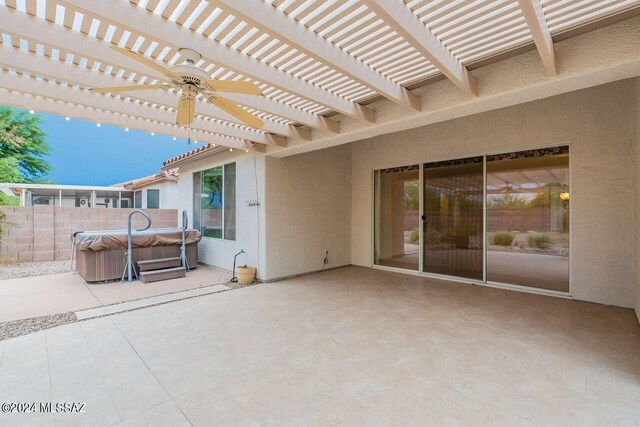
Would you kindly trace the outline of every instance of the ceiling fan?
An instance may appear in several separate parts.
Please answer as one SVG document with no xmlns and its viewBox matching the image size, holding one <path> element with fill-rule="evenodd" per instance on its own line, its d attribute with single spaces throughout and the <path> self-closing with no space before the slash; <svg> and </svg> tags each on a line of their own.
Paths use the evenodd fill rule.
<svg viewBox="0 0 640 427">
<path fill-rule="evenodd" d="M 161 73 L 169 79 L 172 83 L 146 84 L 93 88 L 89 91 L 97 93 L 123 92 L 154 89 L 166 89 L 175 88 L 182 91 L 178 102 L 176 120 L 177 125 L 190 125 L 194 119 L 196 97 L 199 93 L 204 95 L 207 101 L 230 114 L 249 126 L 260 129 L 264 124 L 262 120 L 241 108 L 232 101 L 220 96 L 217 92 L 227 92 L 254 95 L 263 95 L 259 88 L 253 83 L 245 81 L 228 81 L 212 79 L 207 72 L 195 66 L 202 56 L 197 51 L 187 48 L 180 48 L 178 52 L 184 63 L 167 68 L 144 56 L 123 48 L 112 46 L 113 49 Z"/>
</svg>

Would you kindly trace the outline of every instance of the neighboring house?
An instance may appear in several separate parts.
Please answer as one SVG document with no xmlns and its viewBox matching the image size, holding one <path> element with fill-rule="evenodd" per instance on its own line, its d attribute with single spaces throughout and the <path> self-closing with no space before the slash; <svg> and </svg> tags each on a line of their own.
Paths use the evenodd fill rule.
<svg viewBox="0 0 640 427">
<path fill-rule="evenodd" d="M 161 209 L 176 209 L 177 175 L 177 170 L 167 170 L 157 174 L 122 183 L 104 186 L 67 185 L 47 184 L 12 183 L 0 183 L 0 191 L 6 194 L 19 197 L 21 206 L 48 205 L 63 207 L 128 208 Z"/>
<path fill-rule="evenodd" d="M 177 209 L 177 193 L 178 169 L 173 169 L 159 172 L 153 175 L 114 185 L 124 187 L 128 190 L 133 192 L 133 208 L 156 209 Z"/>
</svg>

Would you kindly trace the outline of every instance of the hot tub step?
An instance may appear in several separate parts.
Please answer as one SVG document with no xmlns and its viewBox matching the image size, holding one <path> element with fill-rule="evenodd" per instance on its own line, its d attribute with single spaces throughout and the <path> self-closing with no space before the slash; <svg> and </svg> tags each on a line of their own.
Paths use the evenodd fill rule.
<svg viewBox="0 0 640 427">
<path fill-rule="evenodd" d="M 140 281 L 144 283 L 148 283 L 165 280 L 185 277 L 185 267 L 175 267 L 173 268 L 169 268 L 158 270 L 148 271 L 144 271 L 140 272 Z"/>
<path fill-rule="evenodd" d="M 172 257 L 170 258 L 164 258 L 147 260 L 141 261 L 137 261 L 138 268 L 141 272 L 147 271 L 170 268 L 176 267 L 180 266 L 180 257 Z"/>
</svg>

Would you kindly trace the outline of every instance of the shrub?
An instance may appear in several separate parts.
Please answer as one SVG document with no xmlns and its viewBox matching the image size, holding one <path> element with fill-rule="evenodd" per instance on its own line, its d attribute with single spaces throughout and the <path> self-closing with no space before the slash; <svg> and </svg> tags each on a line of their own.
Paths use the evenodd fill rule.
<svg viewBox="0 0 640 427">
<path fill-rule="evenodd" d="M 420 229 L 416 228 L 412 230 L 409 239 L 410 243 L 414 244 L 418 244 L 419 242 L 419 230 Z"/>
<path fill-rule="evenodd" d="M 491 236 L 490 240 L 491 244 L 499 246 L 511 246 L 516 237 L 513 233 L 506 231 L 497 231 Z"/>
<path fill-rule="evenodd" d="M 7 195 L 1 192 L 0 193 L 0 205 L 5 206 L 19 206 L 20 204 L 20 200 L 18 197 L 12 196 Z"/>
<path fill-rule="evenodd" d="M 552 242 L 551 236 L 547 233 L 533 233 L 528 235 L 527 240 L 529 246 L 538 248 L 545 249 L 551 246 Z"/>
</svg>

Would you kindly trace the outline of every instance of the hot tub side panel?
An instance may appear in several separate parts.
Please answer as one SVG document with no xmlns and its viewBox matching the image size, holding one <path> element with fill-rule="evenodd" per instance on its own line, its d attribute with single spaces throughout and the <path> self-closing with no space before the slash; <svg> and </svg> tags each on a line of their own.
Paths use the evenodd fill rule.
<svg viewBox="0 0 640 427">
<path fill-rule="evenodd" d="M 76 250 L 76 270 L 86 282 L 100 282 L 121 279 L 126 262 L 125 253 L 126 249 L 109 249 L 111 250 L 91 251 L 86 251 Z M 172 245 L 168 246 L 158 246 L 133 248 L 133 261 L 176 257 L 180 257 L 180 245 Z M 198 252 L 197 243 L 187 244 L 187 260 L 191 269 L 197 267 Z"/>
</svg>

